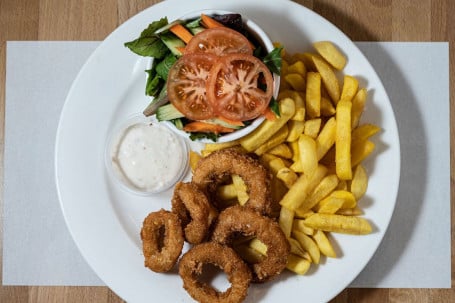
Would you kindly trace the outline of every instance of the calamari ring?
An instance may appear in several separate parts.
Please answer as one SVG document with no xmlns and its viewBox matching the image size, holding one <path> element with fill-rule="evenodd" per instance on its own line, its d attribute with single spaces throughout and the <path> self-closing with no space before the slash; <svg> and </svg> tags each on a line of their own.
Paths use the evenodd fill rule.
<svg viewBox="0 0 455 303">
<path fill-rule="evenodd" d="M 175 187 L 172 199 L 172 212 L 176 214 L 181 220 L 185 238 L 190 244 L 197 244 L 203 242 L 207 237 L 211 226 L 218 214 L 217 210 L 210 204 L 205 194 L 193 183 L 189 183 L 179 182 Z"/>
<path fill-rule="evenodd" d="M 144 220 L 140 235 L 143 243 L 143 252 L 145 259 L 145 266 L 156 272 L 167 272 L 176 264 L 177 260 L 181 253 L 184 243 L 184 239 L 180 221 L 177 215 L 168 211 L 161 209 L 162 210 L 150 213 Z"/>
<path fill-rule="evenodd" d="M 218 205 L 216 197 L 216 188 L 229 176 L 235 174 L 240 176 L 246 184 L 249 197 L 249 199 L 244 206 L 252 209 L 264 215 L 272 216 L 274 212 L 271 196 L 271 175 L 263 165 L 257 160 L 246 154 L 241 153 L 233 149 L 223 149 L 212 153 L 199 161 L 193 173 L 192 182 L 199 186 L 207 195 L 211 203 L 220 210 L 222 206 Z"/>
<path fill-rule="evenodd" d="M 252 210 L 243 208 L 239 206 L 233 206 L 226 209 L 220 213 L 212 235 L 212 240 L 223 245 L 231 245 L 234 238 L 240 234 L 244 236 L 254 236 L 267 246 L 267 255 L 257 263 L 249 264 L 252 269 L 253 275 L 253 282 L 263 282 L 271 280 L 280 273 L 286 266 L 287 262 L 287 258 L 290 252 L 290 246 L 278 223 L 270 218 L 263 216 Z"/>
<path fill-rule="evenodd" d="M 230 247 L 224 246 L 214 242 L 206 242 L 193 247 L 181 257 L 179 264 L 179 273 L 183 281 L 183 286 L 192 298 L 200 302 L 240 302 L 244 300 L 247 294 L 252 275 L 250 270 L 244 261 Z M 206 283 L 200 281 L 198 278 L 202 273 L 204 264 L 212 264 L 223 270 L 226 274 L 231 286 L 223 292 L 218 291 Z"/>
</svg>

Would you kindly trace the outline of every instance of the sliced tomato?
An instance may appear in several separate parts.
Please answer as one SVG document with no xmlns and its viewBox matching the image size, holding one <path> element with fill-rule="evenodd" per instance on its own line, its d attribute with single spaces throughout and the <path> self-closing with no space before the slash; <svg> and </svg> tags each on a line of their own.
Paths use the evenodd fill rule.
<svg viewBox="0 0 455 303">
<path fill-rule="evenodd" d="M 221 55 L 233 53 L 239 53 L 252 54 L 253 50 L 249 41 L 245 36 L 236 31 L 226 27 L 218 27 L 214 28 L 206 29 L 205 30 L 195 35 L 185 47 L 185 53 L 200 52 L 212 53 L 219 56 Z"/>
<path fill-rule="evenodd" d="M 206 82 L 209 76 L 210 70 L 219 57 L 211 54 L 199 53 L 185 54 L 172 66 L 168 74 L 167 89 L 168 97 L 171 103 L 183 114 L 188 118 L 192 120 L 201 120 L 208 119 L 214 116 L 214 111 L 206 96 Z"/>
<path fill-rule="evenodd" d="M 253 119 L 261 115 L 267 107 L 271 99 L 273 91 L 273 77 L 267 66 L 254 56 L 245 54 L 231 54 L 222 57 L 214 64 L 207 82 L 206 91 L 208 100 L 216 114 L 227 119 L 239 121 L 244 121 Z"/>
</svg>

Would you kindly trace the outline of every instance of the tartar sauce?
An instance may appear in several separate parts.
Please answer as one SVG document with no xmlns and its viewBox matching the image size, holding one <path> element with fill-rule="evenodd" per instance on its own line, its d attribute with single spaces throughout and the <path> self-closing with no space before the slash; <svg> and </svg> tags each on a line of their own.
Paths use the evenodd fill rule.
<svg viewBox="0 0 455 303">
<path fill-rule="evenodd" d="M 184 144 L 178 136 L 165 128 L 157 125 L 153 125 L 149 123 L 137 123 L 128 127 L 118 136 L 111 149 L 111 158 L 114 171 L 122 181 L 134 189 L 144 192 L 157 192 L 168 188 L 173 185 L 182 174 L 184 170 L 186 150 L 184 148 Z"/>
</svg>

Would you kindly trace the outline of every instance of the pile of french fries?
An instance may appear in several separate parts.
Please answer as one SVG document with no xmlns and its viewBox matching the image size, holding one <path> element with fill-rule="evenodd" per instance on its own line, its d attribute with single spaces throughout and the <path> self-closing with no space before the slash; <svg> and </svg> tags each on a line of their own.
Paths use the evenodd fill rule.
<svg viewBox="0 0 455 303">
<path fill-rule="evenodd" d="M 321 255 L 335 259 L 337 255 L 328 235 L 330 232 L 360 235 L 371 233 L 372 229 L 368 221 L 362 217 L 363 212 L 356 203 L 365 195 L 368 184 L 368 175 L 362 163 L 372 152 L 375 146 L 370 138 L 381 130 L 378 126 L 371 124 L 359 124 L 367 97 L 367 90 L 359 87 L 359 82 L 355 77 L 341 74 L 347 60 L 334 44 L 328 41 L 321 41 L 313 44 L 314 51 L 290 55 L 283 52 L 280 92 L 278 97 L 280 116 L 273 120 L 266 120 L 254 131 L 247 136 L 233 142 L 206 144 L 199 154 L 194 152 L 190 153 L 190 165 L 194 168 L 199 158 L 207 155 L 216 150 L 233 147 L 246 152 L 258 155 L 261 161 L 273 174 L 272 190 L 273 198 L 280 203 L 279 223 L 291 246 L 291 253 L 288 259 L 287 269 L 299 274 L 304 275 L 312 264 L 319 264 Z M 245 204 L 248 200 L 247 188 L 240 176 L 232 176 L 232 183 L 221 186 L 218 190 L 218 196 L 228 204 Z M 247 239 L 241 243 L 238 250 L 253 260 L 267 254 L 267 247 L 256 239 Z"/>
</svg>

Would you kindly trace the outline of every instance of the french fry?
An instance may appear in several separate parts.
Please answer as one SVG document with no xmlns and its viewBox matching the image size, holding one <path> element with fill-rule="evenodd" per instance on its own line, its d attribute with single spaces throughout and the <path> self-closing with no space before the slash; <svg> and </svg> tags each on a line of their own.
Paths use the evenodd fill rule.
<svg viewBox="0 0 455 303">
<path fill-rule="evenodd" d="M 294 100 L 295 106 L 295 111 L 294 115 L 291 119 L 291 120 L 304 121 L 305 117 L 305 103 L 300 93 L 296 91 L 289 88 L 290 89 L 285 89 L 280 91 L 277 98 L 279 101 L 285 98 L 290 98 Z"/>
<path fill-rule="evenodd" d="M 292 186 L 298 178 L 298 176 L 294 171 L 287 167 L 283 167 L 285 168 L 282 168 L 277 172 L 276 177 L 277 178 L 283 181 L 287 188 L 293 187 Z"/>
<path fill-rule="evenodd" d="M 289 65 L 286 73 L 297 73 L 305 77 L 305 76 L 307 73 L 306 68 L 303 62 L 304 61 L 298 60 L 296 61 L 290 65 Z"/>
<path fill-rule="evenodd" d="M 294 114 L 295 112 L 295 105 L 293 100 L 289 98 L 285 98 L 279 102 L 280 112 L 280 117 L 273 121 L 265 120 L 255 131 L 240 139 L 240 144 L 247 152 L 251 152 L 255 150 L 263 144 L 273 136 L 277 131 L 281 129 Z"/>
<path fill-rule="evenodd" d="M 343 85 L 340 99 L 342 100 L 351 101 L 356 94 L 358 89 L 358 80 L 354 77 L 349 75 L 345 75 L 344 77 L 344 81 Z"/>
<path fill-rule="evenodd" d="M 299 139 L 298 142 L 300 157 L 300 161 L 302 168 L 304 174 L 310 176 L 314 173 L 318 166 L 318 162 L 316 150 L 316 143 L 314 139 L 304 134 L 302 134 Z"/>
<path fill-rule="evenodd" d="M 194 151 L 191 150 L 189 153 L 189 163 L 191 171 L 194 171 L 198 162 L 201 158 L 202 156 L 198 153 Z"/>
<path fill-rule="evenodd" d="M 242 205 L 246 204 L 249 199 L 249 195 L 248 194 L 246 185 L 241 177 L 237 175 L 232 175 L 232 178 L 233 184 L 236 190 L 237 194 L 238 201 L 240 205 Z"/>
<path fill-rule="evenodd" d="M 286 139 L 287 142 L 290 142 L 297 141 L 300 136 L 304 131 L 305 127 L 305 123 L 304 121 L 294 120 L 290 120 L 287 122 L 289 130 L 288 136 Z"/>
<path fill-rule="evenodd" d="M 346 57 L 340 52 L 332 42 L 328 41 L 319 41 L 314 43 L 313 42 L 313 46 L 321 56 L 335 68 L 338 70 L 342 70 L 345 66 L 347 61 Z"/>
<path fill-rule="evenodd" d="M 276 176 L 279 170 L 284 169 L 282 168 L 287 168 L 282 158 L 277 157 L 272 159 L 268 162 L 268 167 L 272 174 Z"/>
<path fill-rule="evenodd" d="M 247 261 L 247 262 L 252 264 L 260 262 L 263 257 L 263 255 L 247 244 L 241 244 L 233 247 L 236 252 L 240 255 L 242 259 Z"/>
<path fill-rule="evenodd" d="M 299 149 L 298 144 L 298 137 L 296 141 L 289 142 L 289 147 L 290 147 L 293 154 L 292 160 L 294 163 L 298 161 L 299 161 L 300 157 Z M 300 138 L 300 135 L 299 136 Z"/>
<path fill-rule="evenodd" d="M 227 200 L 237 199 L 237 190 L 233 183 L 229 184 L 223 185 L 217 188 L 217 197 L 221 199 L 226 201 Z"/>
<path fill-rule="evenodd" d="M 315 231 L 313 228 L 309 227 L 304 224 L 304 220 L 300 219 L 294 219 L 292 227 L 292 230 L 294 230 L 302 232 L 310 236 L 312 236 L 313 235 Z"/>
<path fill-rule="evenodd" d="M 270 154 L 271 153 L 263 153 L 259 158 L 260 161 L 266 168 L 270 169 L 269 164 L 269 162 L 273 161 L 275 159 L 279 158 L 278 156 Z"/>
<path fill-rule="evenodd" d="M 367 89 L 363 88 L 359 90 L 355 96 L 352 101 L 352 112 L 351 127 L 353 128 L 357 127 L 360 121 L 360 118 L 363 112 L 365 105 L 367 97 Z"/>
<path fill-rule="evenodd" d="M 357 205 L 357 201 L 352 193 L 346 190 L 336 190 L 332 192 L 331 192 L 329 196 L 335 198 L 341 199 L 343 202 L 341 209 L 342 208 L 352 208 L 356 206 Z"/>
<path fill-rule="evenodd" d="M 348 216 L 360 216 L 364 214 L 362 210 L 357 206 L 353 208 L 339 209 L 336 213 L 336 214 Z"/>
<path fill-rule="evenodd" d="M 286 268 L 291 271 L 297 274 L 301 275 L 305 275 L 305 274 L 309 269 L 311 265 L 311 262 L 306 259 L 301 257 L 294 254 L 291 254 L 288 256 Z"/>
<path fill-rule="evenodd" d="M 372 232 L 372 227 L 366 219 L 359 217 L 351 216 L 347 216 L 332 214 L 326 214 L 316 213 L 305 220 L 305 225 L 317 229 L 323 230 L 323 231 L 340 233 L 360 235 L 368 234 Z"/>
<path fill-rule="evenodd" d="M 330 214 L 334 214 L 338 212 L 341 208 L 343 206 L 344 200 L 340 198 L 331 196 L 328 196 L 319 202 L 313 209 L 318 213 Z"/>
<path fill-rule="evenodd" d="M 279 145 L 285 141 L 289 133 L 287 124 L 284 124 L 277 132 L 264 143 L 255 150 L 254 149 L 254 153 L 260 156 L 261 155 L 268 151 L 272 148 Z"/>
<path fill-rule="evenodd" d="M 336 258 L 336 253 L 334 249 L 326 235 L 322 230 L 316 230 L 313 236 L 312 236 L 319 248 L 321 253 L 327 257 Z"/>
<path fill-rule="evenodd" d="M 336 139 L 336 121 L 334 116 L 327 121 L 316 139 L 316 148 L 317 156 L 318 160 L 322 159 L 322 158 L 329 150 L 335 143 Z"/>
<path fill-rule="evenodd" d="M 298 218 L 307 218 L 315 213 L 313 212 L 315 211 L 310 210 L 306 210 L 303 212 L 300 211 L 300 209 L 296 209 L 295 212 L 295 217 Z"/>
<path fill-rule="evenodd" d="M 353 175 L 353 179 L 352 179 L 350 188 L 351 192 L 357 201 L 361 199 L 366 192 L 367 191 L 368 183 L 368 176 L 366 172 L 364 167 L 360 164 L 355 167 Z"/>
<path fill-rule="evenodd" d="M 287 193 L 288 189 L 282 181 L 277 178 L 272 178 L 271 185 L 272 193 L 272 197 L 273 201 L 281 201 L 281 200 L 284 196 Z M 280 213 L 277 213 L 277 217 L 279 214 Z"/>
<path fill-rule="evenodd" d="M 288 238 L 289 243 L 291 248 L 291 254 L 294 254 L 311 262 L 311 257 L 307 251 L 305 251 L 297 240 L 293 238 Z"/>
<path fill-rule="evenodd" d="M 321 75 L 316 72 L 307 72 L 306 95 L 306 112 L 310 118 L 315 118 L 320 116 L 321 98 Z"/>
<path fill-rule="evenodd" d="M 364 141 L 368 139 L 377 133 L 381 130 L 381 128 L 373 124 L 364 124 L 359 126 L 352 130 L 351 139 L 351 144 L 355 144 L 360 141 Z"/>
<path fill-rule="evenodd" d="M 294 95 L 296 92 L 294 90 L 290 89 L 280 89 L 280 91 L 278 95 L 277 100 L 279 101 L 283 99 L 288 98 L 294 99 Z"/>
<path fill-rule="evenodd" d="M 281 144 L 278 145 L 268 150 L 267 153 L 273 155 L 286 159 L 292 159 L 292 152 L 289 146 L 286 144 L 281 143 Z M 288 136 L 289 138 L 289 133 Z"/>
<path fill-rule="evenodd" d="M 316 139 L 320 131 L 322 121 L 320 118 L 317 118 L 313 119 L 305 121 L 305 125 L 304 134 L 314 139 Z"/>
<path fill-rule="evenodd" d="M 318 166 L 314 173 L 309 176 L 304 174 L 300 176 L 293 185 L 283 197 L 279 202 L 282 207 L 286 207 L 291 210 L 296 210 L 300 205 L 319 183 L 326 174 L 328 169 L 322 165 L 318 165 Z"/>
<path fill-rule="evenodd" d="M 303 249 L 305 249 L 310 255 L 313 263 L 318 264 L 319 264 L 320 260 L 320 251 L 317 245 L 311 237 L 299 231 L 293 230 L 292 233 L 292 237 L 296 239 L 299 242 Z"/>
<path fill-rule="evenodd" d="M 337 187 L 339 180 L 335 174 L 331 174 L 324 177 L 311 194 L 302 203 L 299 208 L 300 211 L 303 212 L 310 209 L 327 196 Z"/>
<path fill-rule="evenodd" d="M 233 140 L 233 141 L 218 143 L 207 143 L 205 144 L 203 149 L 206 151 L 212 152 L 215 151 L 232 147 L 240 145 L 238 140 Z"/>
<path fill-rule="evenodd" d="M 340 100 L 340 85 L 336 76 L 330 65 L 328 65 L 325 61 L 321 59 L 316 56 L 312 56 L 312 60 L 318 72 L 320 73 L 322 81 L 330 97 L 335 104 Z"/>
<path fill-rule="evenodd" d="M 279 219 L 278 221 L 281 228 L 288 239 L 291 235 L 294 217 L 294 211 L 290 210 L 285 207 L 282 207 L 280 213 Z"/>
<path fill-rule="evenodd" d="M 321 109 L 320 107 L 321 116 L 328 117 L 330 117 L 334 115 L 336 111 L 335 108 L 330 100 L 323 96 L 321 96 Z"/>
<path fill-rule="evenodd" d="M 353 145 L 352 144 L 351 159 L 351 165 L 354 167 L 358 165 L 374 151 L 375 145 L 374 143 L 368 140 L 365 141 L 357 142 Z"/>
<path fill-rule="evenodd" d="M 348 189 L 348 184 L 346 180 L 340 180 L 336 189 L 337 190 L 343 190 L 347 191 Z"/>
<path fill-rule="evenodd" d="M 295 112 L 291 120 L 302 121 L 304 121 L 306 113 L 305 102 L 302 96 L 299 92 L 295 91 L 294 91 L 292 99 L 294 100 L 295 106 Z"/>
<path fill-rule="evenodd" d="M 297 73 L 289 73 L 284 76 L 285 81 L 295 90 L 304 92 L 306 87 L 306 83 L 304 78 L 301 74 Z"/>
<path fill-rule="evenodd" d="M 267 256 L 267 246 L 262 242 L 259 239 L 255 238 L 249 242 L 249 246 L 259 253 L 264 256 Z"/>
<path fill-rule="evenodd" d="M 350 101 L 341 100 L 337 105 L 336 112 L 336 133 L 335 152 L 336 172 L 338 176 L 341 180 L 349 180 L 352 178 L 351 157 L 351 109 L 352 105 Z"/>
</svg>

